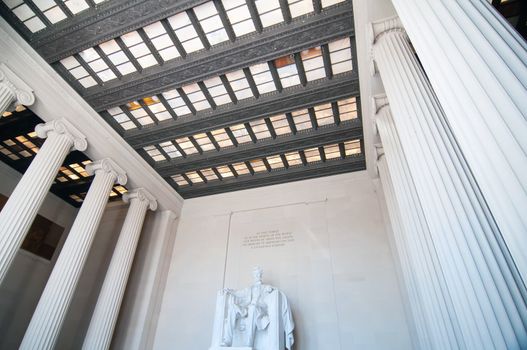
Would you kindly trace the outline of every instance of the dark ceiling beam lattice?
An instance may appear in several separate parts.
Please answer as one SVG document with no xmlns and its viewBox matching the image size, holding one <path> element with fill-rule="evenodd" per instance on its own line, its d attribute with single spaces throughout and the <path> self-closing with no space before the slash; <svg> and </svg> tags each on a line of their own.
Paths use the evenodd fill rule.
<svg viewBox="0 0 527 350">
<path fill-rule="evenodd" d="M 202 154 L 198 154 L 172 160 L 155 163 L 152 167 L 164 177 L 173 175 L 177 173 L 186 172 L 210 167 L 214 167 L 256 159 L 260 159 L 272 155 L 317 147 L 331 143 L 339 143 L 362 138 L 362 126 L 361 122 L 358 118 L 348 122 L 343 123 L 339 126 L 333 125 L 317 128 L 319 129 L 282 136 L 275 139 L 271 138 L 260 140 L 255 143 L 250 142 L 239 146 L 226 148 L 219 151 L 212 150 Z"/>
<path fill-rule="evenodd" d="M 246 122 L 276 114 L 284 113 L 325 103 L 348 97 L 359 95 L 359 83 L 357 75 L 353 72 L 336 76 L 330 80 L 323 80 L 312 82 L 307 85 L 283 90 L 283 92 L 263 95 L 257 99 L 249 99 L 240 101 L 236 104 L 231 104 L 220 106 L 215 110 L 203 112 L 197 112 L 194 116 L 163 121 L 157 125 L 139 130 L 132 130 L 123 134 L 124 138 L 133 148 L 137 149 L 142 147 L 175 139 L 232 125 Z"/>
<path fill-rule="evenodd" d="M 119 80 L 110 81 L 101 86 L 96 86 L 80 92 L 84 98 L 98 111 L 141 98 L 154 95 L 187 84 L 223 74 L 227 71 L 245 68 L 253 64 L 269 61 L 285 55 L 328 43 L 329 41 L 348 36 L 353 36 L 353 26 L 351 14 L 351 4 L 346 3 L 313 16 L 298 19 L 288 24 L 283 24 L 264 31 L 260 34 L 255 33 L 225 44 L 193 54 L 193 59 L 177 59 L 166 62 L 162 65 L 152 67 L 124 76 Z"/>
<path fill-rule="evenodd" d="M 205 184 L 201 184 L 190 186 L 180 187 L 176 190 L 186 199 L 191 198 L 215 194 L 277 184 L 339 174 L 355 171 L 366 170 L 366 165 L 364 155 L 360 154 L 353 156 L 348 156 L 347 158 L 312 164 L 305 166 L 296 166 L 253 175 L 247 175 L 226 179 L 219 181 L 210 181 Z"/>
<path fill-rule="evenodd" d="M 33 47 L 49 62 L 54 62 L 78 52 L 124 34 L 191 8 L 206 2 L 208 0 L 113 0 L 98 4 L 95 8 L 91 8 L 73 17 L 60 22 L 35 34 L 26 37 Z M 24 26 L 20 22 L 18 26 Z"/>
</svg>

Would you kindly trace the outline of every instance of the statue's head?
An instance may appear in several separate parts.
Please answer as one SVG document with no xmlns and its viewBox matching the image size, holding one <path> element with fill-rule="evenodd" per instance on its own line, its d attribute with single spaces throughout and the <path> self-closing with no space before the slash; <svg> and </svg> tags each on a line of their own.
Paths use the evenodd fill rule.
<svg viewBox="0 0 527 350">
<path fill-rule="evenodd" d="M 252 274 L 253 274 L 254 282 L 259 283 L 263 282 L 262 281 L 263 270 L 259 267 L 258 266 L 254 267 Z"/>
</svg>

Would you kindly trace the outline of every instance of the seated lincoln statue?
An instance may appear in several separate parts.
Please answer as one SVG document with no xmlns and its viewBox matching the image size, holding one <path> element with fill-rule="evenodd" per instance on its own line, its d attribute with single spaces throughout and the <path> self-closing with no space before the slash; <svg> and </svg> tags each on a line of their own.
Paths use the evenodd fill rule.
<svg viewBox="0 0 527 350">
<path fill-rule="evenodd" d="M 293 331 L 294 325 L 290 308 L 286 296 L 282 292 L 271 286 L 262 283 L 262 269 L 256 267 L 253 271 L 254 282 L 252 286 L 236 291 L 229 289 L 224 289 L 218 292 L 216 307 L 216 312 L 211 350 L 222 349 L 279 350 L 291 350 L 294 342 Z"/>
</svg>

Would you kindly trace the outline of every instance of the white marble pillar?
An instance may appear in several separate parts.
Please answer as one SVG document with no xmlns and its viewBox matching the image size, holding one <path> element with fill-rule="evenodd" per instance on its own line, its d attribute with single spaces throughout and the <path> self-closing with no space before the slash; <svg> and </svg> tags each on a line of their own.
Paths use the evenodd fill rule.
<svg viewBox="0 0 527 350">
<path fill-rule="evenodd" d="M 450 294 L 441 270 L 428 225 L 425 218 L 400 142 L 398 134 L 394 127 L 388 102 L 385 96 L 379 96 L 374 99 L 373 109 L 375 112 L 376 129 L 382 135 L 383 155 L 378 161 L 378 168 L 385 195 L 389 213 L 393 228 L 396 246 L 401 258 L 401 263 L 410 294 L 415 296 L 410 300 L 414 315 L 415 322 L 424 329 L 420 335 L 421 348 L 428 349 L 458 349 L 458 339 L 462 338 L 460 333 L 456 315 L 451 302 Z"/>
<path fill-rule="evenodd" d="M 68 122 L 64 120 L 56 120 L 47 123 L 37 125 L 36 129 L 37 135 L 41 138 L 47 138 L 14 190 L 0 213 L 0 284 L 5 276 L 36 215 L 56 176 L 59 169 L 68 153 L 73 149 L 81 151 L 86 150 L 87 144 L 84 136 Z"/>
<path fill-rule="evenodd" d="M 114 328 L 117 320 L 122 299 L 125 291 L 128 278 L 137 245 L 140 235 L 147 209 L 156 210 L 157 203 L 150 193 L 143 189 L 139 189 L 126 193 L 123 197 L 124 202 L 131 202 L 117 243 L 96 304 L 87 333 L 84 340 L 83 349 L 88 350 L 98 350 L 109 349 Z"/>
<path fill-rule="evenodd" d="M 486 0 L 391 0 L 408 34 L 445 113 L 446 118 L 503 236 L 525 283 L 527 282 L 527 217 L 525 213 L 527 206 L 527 43 Z"/>
<path fill-rule="evenodd" d="M 22 105 L 29 106 L 34 103 L 35 99 L 32 89 L 11 71 L 4 63 L 0 63 L 0 117 L 2 117 L 3 113 L 14 108 L 17 105 Z"/>
<path fill-rule="evenodd" d="M 93 240 L 108 200 L 111 189 L 116 181 L 122 185 L 126 183 L 127 178 L 124 171 L 110 159 L 105 159 L 87 165 L 86 171 L 95 176 L 85 199 L 78 213 L 39 301 L 23 340 L 20 349 L 53 349 L 59 333 Z"/>
<path fill-rule="evenodd" d="M 527 309 L 522 294 L 524 286 L 516 277 L 514 267 L 508 264 L 508 254 L 500 245 L 500 234 L 466 162 L 451 132 L 441 107 L 423 71 L 416 58 L 406 35 L 398 19 L 394 18 L 373 24 L 373 55 L 385 88 L 393 115 L 393 120 L 399 139 L 437 255 L 439 267 L 444 277 L 459 326 L 463 342 L 458 346 L 473 349 L 494 349 L 498 348 L 519 349 L 527 346 L 526 314 Z M 390 116 L 386 114 L 376 121 L 382 139 L 387 137 L 382 132 L 382 124 Z M 397 151 L 389 149 L 389 145 L 383 144 L 387 158 Z"/>
</svg>

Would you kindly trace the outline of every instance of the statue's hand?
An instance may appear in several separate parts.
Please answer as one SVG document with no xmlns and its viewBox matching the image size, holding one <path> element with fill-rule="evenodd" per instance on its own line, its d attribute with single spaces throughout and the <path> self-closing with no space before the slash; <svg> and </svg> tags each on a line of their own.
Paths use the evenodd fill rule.
<svg viewBox="0 0 527 350">
<path fill-rule="evenodd" d="M 230 295 L 234 294 L 234 290 L 229 288 L 224 288 L 222 291 L 222 295 L 227 295 L 231 294 Z"/>
</svg>

